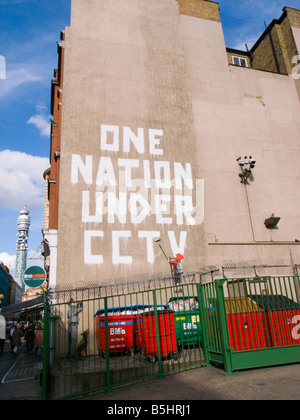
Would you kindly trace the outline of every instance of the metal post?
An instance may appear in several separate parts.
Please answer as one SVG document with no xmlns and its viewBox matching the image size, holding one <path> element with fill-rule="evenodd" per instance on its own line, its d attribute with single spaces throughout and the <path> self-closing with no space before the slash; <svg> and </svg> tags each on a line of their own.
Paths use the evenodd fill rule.
<svg viewBox="0 0 300 420">
<path fill-rule="evenodd" d="M 216 295 L 217 297 L 217 304 L 219 319 L 221 338 L 222 348 L 224 360 L 224 367 L 225 373 L 230 374 L 232 373 L 232 369 L 230 353 L 230 343 L 228 331 L 227 318 L 226 312 L 225 301 L 223 286 L 227 279 L 215 280 Z"/>
<path fill-rule="evenodd" d="M 205 306 L 205 302 L 203 296 L 203 287 L 201 283 L 197 283 L 197 294 L 198 296 L 199 308 L 200 324 L 202 328 L 202 337 L 203 349 L 205 360 L 207 366 L 211 366 L 208 347 L 209 338 L 208 333 L 206 317 L 205 310 L 206 310 Z"/>
<path fill-rule="evenodd" d="M 105 318 L 105 338 L 106 348 L 105 352 L 106 356 L 106 378 L 107 382 L 106 393 L 111 393 L 113 390 L 111 386 L 110 373 L 110 369 L 109 350 L 109 338 L 108 319 L 108 312 L 107 297 L 104 298 Z"/>
<path fill-rule="evenodd" d="M 42 400 L 46 400 L 47 396 L 48 387 L 49 367 L 49 340 L 50 318 L 50 313 L 49 306 L 45 303 L 44 310 L 44 323 L 43 344 L 43 349 L 42 370 Z"/>
<path fill-rule="evenodd" d="M 156 335 L 157 347 L 158 359 L 159 375 L 159 379 L 163 378 L 163 374 L 161 356 L 160 340 L 159 329 L 159 323 L 158 318 L 157 305 L 156 292 L 157 291 L 153 290 L 153 299 L 154 309 L 155 319 Z"/>
</svg>

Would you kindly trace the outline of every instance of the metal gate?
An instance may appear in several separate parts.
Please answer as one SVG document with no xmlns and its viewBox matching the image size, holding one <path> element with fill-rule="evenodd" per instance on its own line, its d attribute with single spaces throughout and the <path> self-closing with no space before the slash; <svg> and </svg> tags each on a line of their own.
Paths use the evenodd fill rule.
<svg viewBox="0 0 300 420">
<path fill-rule="evenodd" d="M 199 288 L 200 280 L 194 273 L 183 276 L 181 285 L 174 286 L 174 278 L 159 278 L 127 284 L 117 288 L 118 294 L 113 286 L 87 289 L 63 291 L 50 295 L 48 304 L 45 309 L 45 324 L 43 364 L 43 398 L 60 399 L 100 390 L 111 392 L 114 387 L 134 382 L 167 375 L 189 369 L 205 366 L 206 362 L 202 346 L 202 327 L 204 320 L 200 320 Z"/>
<path fill-rule="evenodd" d="M 236 370 L 291 363 L 300 362 L 300 288 L 299 275 L 294 276 L 272 277 L 268 276 L 260 277 L 228 279 L 224 278 L 208 284 L 200 285 L 202 299 L 201 306 L 211 309 L 206 312 L 204 330 L 204 345 L 207 363 L 219 362 L 223 364 L 225 372 L 229 374 Z"/>
<path fill-rule="evenodd" d="M 238 370 L 300 361 L 300 289 L 299 276 L 235 278 L 224 278 L 216 280 L 191 273 L 183 276 L 181 285 L 173 285 L 173 278 L 154 278 L 118 286 L 104 286 L 78 290 L 58 291 L 49 295 L 44 314 L 44 342 L 42 388 L 42 398 L 61 399 L 101 390 L 109 393 L 117 386 L 157 377 L 161 377 L 194 368 L 204 367 L 217 363 L 229 374 Z"/>
</svg>

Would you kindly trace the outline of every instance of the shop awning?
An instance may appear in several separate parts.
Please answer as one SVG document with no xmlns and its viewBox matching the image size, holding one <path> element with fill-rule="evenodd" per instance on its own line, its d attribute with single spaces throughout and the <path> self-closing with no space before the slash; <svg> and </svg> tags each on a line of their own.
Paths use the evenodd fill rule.
<svg viewBox="0 0 300 420">
<path fill-rule="evenodd" d="M 43 296 L 42 296 L 37 297 L 37 298 L 23 302 L 22 302 L 15 304 L 2 308 L 1 307 L 1 311 L 4 315 L 6 312 L 13 313 L 19 312 L 23 309 L 32 308 L 37 309 L 42 308 L 44 304 L 44 300 Z"/>
</svg>

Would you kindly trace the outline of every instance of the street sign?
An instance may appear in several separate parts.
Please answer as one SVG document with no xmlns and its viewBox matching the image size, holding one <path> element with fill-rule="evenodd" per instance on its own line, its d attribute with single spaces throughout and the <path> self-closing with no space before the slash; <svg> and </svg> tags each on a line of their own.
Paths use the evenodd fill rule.
<svg viewBox="0 0 300 420">
<path fill-rule="evenodd" d="M 28 268 L 24 271 L 24 273 L 23 277 L 25 285 L 32 288 L 37 288 L 41 286 L 44 282 L 46 279 L 46 274 L 45 270 L 41 267 L 37 266 L 33 266 Z"/>
</svg>

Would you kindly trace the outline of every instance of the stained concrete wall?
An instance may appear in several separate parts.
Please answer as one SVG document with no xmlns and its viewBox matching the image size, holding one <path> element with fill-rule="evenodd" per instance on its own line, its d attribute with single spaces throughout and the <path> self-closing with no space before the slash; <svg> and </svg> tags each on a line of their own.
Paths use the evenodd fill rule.
<svg viewBox="0 0 300 420">
<path fill-rule="evenodd" d="M 79 284 L 122 276 L 159 272 L 170 273 L 169 263 L 154 240 L 161 238 L 161 245 L 169 258 L 179 252 L 184 253 L 186 268 L 196 269 L 201 264 L 206 264 L 207 250 L 203 227 L 203 181 L 199 180 L 191 95 L 187 83 L 182 33 L 177 1 L 171 0 L 133 0 L 129 2 L 114 0 L 109 2 L 97 0 L 89 1 L 73 0 L 71 26 L 66 31 L 63 108 L 62 119 L 60 190 L 58 236 L 58 283 L 65 282 Z M 115 212 L 113 202 L 106 199 L 124 199 L 123 209 Z M 136 221 L 134 211 L 136 207 L 146 213 Z M 177 176 L 176 187 L 183 186 L 175 192 L 173 180 Z M 97 215 L 96 199 L 102 210 Z M 174 206 L 182 208 L 176 216 Z M 144 185 L 153 179 L 151 188 Z M 130 175 L 133 181 L 132 188 L 129 184 Z"/>
<path fill-rule="evenodd" d="M 299 245 L 293 241 L 300 235 L 298 184 L 300 180 L 299 157 L 300 108 L 293 77 L 228 66 L 222 27 L 218 19 L 206 19 L 179 12 L 180 4 L 173 0 L 109 0 L 73 0 L 71 27 L 66 29 L 59 202 L 57 284 L 72 283 L 77 286 L 116 277 L 169 271 L 168 263 L 155 240 L 161 238 L 160 242 L 168 257 L 178 252 L 184 253 L 184 267 L 196 270 L 209 263 L 220 265 L 233 261 L 252 263 L 299 262 Z M 238 156 L 252 155 L 257 162 L 248 185 L 240 184 Z M 263 223 L 273 213 L 281 217 L 279 229 L 270 233 Z M 215 3 L 202 1 L 200 6 L 211 4 L 215 13 Z"/>
<path fill-rule="evenodd" d="M 234 264 L 289 264 L 299 261 L 299 245 L 293 241 L 300 235 L 298 186 L 300 181 L 299 156 L 300 111 L 299 102 L 293 77 L 227 65 L 224 41 L 221 24 L 204 20 L 181 16 L 186 62 L 192 96 L 200 171 L 200 175 L 205 181 L 205 226 L 209 248 L 210 263 L 219 265 Z M 240 170 L 236 160 L 240 156 L 244 157 L 250 155 L 256 160 L 256 165 L 252 172 L 253 176 L 246 185 L 240 183 L 239 174 Z M 264 222 L 273 213 L 281 218 L 277 229 L 271 231 L 266 228 Z"/>
</svg>

